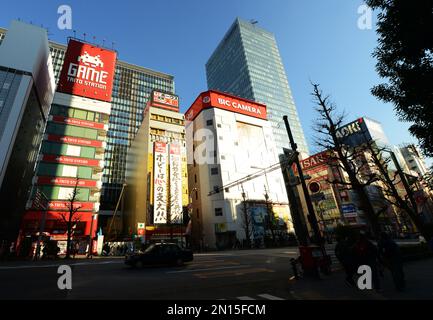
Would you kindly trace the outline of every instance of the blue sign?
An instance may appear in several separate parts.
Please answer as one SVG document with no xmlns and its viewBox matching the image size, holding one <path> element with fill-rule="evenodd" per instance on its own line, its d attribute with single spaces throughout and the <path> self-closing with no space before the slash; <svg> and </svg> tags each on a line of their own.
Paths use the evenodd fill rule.
<svg viewBox="0 0 433 320">
<path fill-rule="evenodd" d="M 343 214 L 356 213 L 357 211 L 356 206 L 353 204 L 345 204 L 341 206 L 341 211 L 342 209 Z"/>
</svg>

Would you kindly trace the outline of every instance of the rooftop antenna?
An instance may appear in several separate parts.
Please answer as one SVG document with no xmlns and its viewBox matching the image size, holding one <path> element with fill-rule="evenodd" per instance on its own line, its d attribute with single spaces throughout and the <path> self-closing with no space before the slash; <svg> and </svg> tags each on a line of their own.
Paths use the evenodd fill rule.
<svg viewBox="0 0 433 320">
<path fill-rule="evenodd" d="M 74 38 L 76 38 L 76 30 L 73 30 Z"/>
<path fill-rule="evenodd" d="M 103 39 L 103 45 L 101 46 L 105 47 L 105 43 L 106 39 Z"/>
<path fill-rule="evenodd" d="M 86 40 L 86 33 L 83 33 L 84 39 L 85 42 Z"/>
<path fill-rule="evenodd" d="M 258 21 L 254 19 L 251 19 L 250 22 L 253 26 L 254 25 L 258 23 Z"/>
<path fill-rule="evenodd" d="M 93 39 L 93 43 L 96 44 L 96 36 L 93 36 L 92 39 Z"/>
<path fill-rule="evenodd" d="M 112 42 L 112 48 L 114 51 L 114 46 L 115 42 Z"/>
</svg>

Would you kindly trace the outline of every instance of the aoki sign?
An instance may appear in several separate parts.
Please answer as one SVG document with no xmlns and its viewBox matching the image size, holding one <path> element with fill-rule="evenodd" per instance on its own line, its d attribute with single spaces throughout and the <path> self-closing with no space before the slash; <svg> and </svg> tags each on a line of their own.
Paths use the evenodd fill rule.
<svg viewBox="0 0 433 320">
<path fill-rule="evenodd" d="M 70 40 L 68 44 L 68 48 L 65 56 L 65 60 L 59 80 L 58 91 L 64 93 L 110 102 L 111 98 L 113 79 L 115 70 L 116 56 L 116 52 L 74 40 Z"/>
</svg>

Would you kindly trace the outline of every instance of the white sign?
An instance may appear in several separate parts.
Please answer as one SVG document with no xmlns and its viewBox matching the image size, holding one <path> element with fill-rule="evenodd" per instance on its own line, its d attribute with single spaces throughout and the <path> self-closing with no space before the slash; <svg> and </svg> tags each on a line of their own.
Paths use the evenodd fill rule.
<svg viewBox="0 0 433 320">
<path fill-rule="evenodd" d="M 167 147 L 166 143 L 162 142 L 154 142 L 154 208 L 154 224 L 163 224 L 167 223 Z"/>
<path fill-rule="evenodd" d="M 170 217 L 171 223 L 178 224 L 182 222 L 182 177 L 181 154 L 181 148 L 179 144 L 175 144 L 171 143 L 170 146 L 170 203 Z"/>
</svg>

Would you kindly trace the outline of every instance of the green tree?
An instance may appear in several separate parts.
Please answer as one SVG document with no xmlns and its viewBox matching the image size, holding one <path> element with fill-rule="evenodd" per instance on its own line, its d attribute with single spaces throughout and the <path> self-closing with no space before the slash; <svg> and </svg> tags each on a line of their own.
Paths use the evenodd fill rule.
<svg viewBox="0 0 433 320">
<path fill-rule="evenodd" d="M 403 121 L 407 121 L 412 123 L 409 130 L 419 141 L 424 153 L 429 156 L 433 156 L 433 0 L 412 1 L 404 0 L 366 0 L 367 4 L 373 9 L 378 11 L 377 33 L 379 43 L 373 54 L 377 60 L 376 69 L 379 75 L 388 81 L 372 88 L 372 94 L 383 101 L 392 103 L 399 118 Z"/>
</svg>

